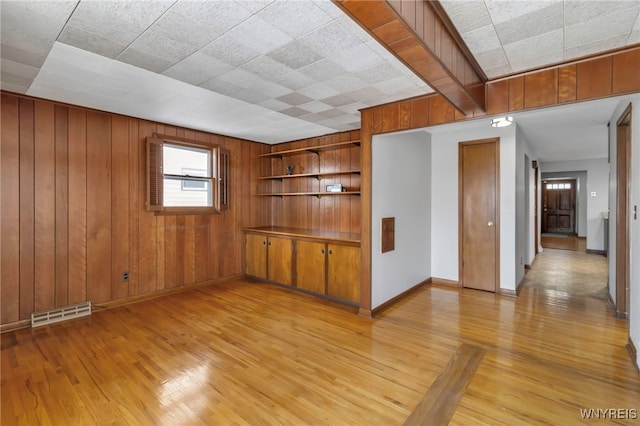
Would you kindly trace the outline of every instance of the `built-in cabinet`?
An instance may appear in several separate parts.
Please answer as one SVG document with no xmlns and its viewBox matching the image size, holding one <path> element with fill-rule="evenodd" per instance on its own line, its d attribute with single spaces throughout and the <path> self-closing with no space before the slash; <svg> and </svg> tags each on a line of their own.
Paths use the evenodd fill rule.
<svg viewBox="0 0 640 426">
<path fill-rule="evenodd" d="M 304 291 L 328 297 L 352 304 L 360 304 L 360 261 L 359 236 L 354 234 L 338 233 L 322 231 L 296 230 L 285 228 L 266 227 L 260 228 L 246 229 L 245 250 L 246 263 L 245 272 L 248 276 L 280 284 L 285 284 Z"/>
</svg>

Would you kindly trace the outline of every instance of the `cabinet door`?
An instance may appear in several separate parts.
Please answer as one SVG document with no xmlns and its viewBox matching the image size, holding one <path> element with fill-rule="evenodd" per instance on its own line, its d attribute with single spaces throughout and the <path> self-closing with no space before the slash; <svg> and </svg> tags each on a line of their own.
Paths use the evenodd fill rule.
<svg viewBox="0 0 640 426">
<path fill-rule="evenodd" d="M 360 248 L 358 247 L 328 244 L 328 267 L 327 294 L 342 299 L 360 304 Z"/>
<path fill-rule="evenodd" d="M 245 274 L 265 279 L 267 278 L 267 237 L 262 235 L 252 234 L 246 234 L 245 239 Z"/>
<path fill-rule="evenodd" d="M 269 237 L 267 241 L 268 250 L 267 263 L 267 277 L 269 280 L 288 285 L 292 285 L 292 240 L 288 238 Z"/>
<path fill-rule="evenodd" d="M 326 294 L 326 243 L 303 241 L 297 241 L 296 259 L 297 287 L 317 293 L 322 294 Z"/>
</svg>

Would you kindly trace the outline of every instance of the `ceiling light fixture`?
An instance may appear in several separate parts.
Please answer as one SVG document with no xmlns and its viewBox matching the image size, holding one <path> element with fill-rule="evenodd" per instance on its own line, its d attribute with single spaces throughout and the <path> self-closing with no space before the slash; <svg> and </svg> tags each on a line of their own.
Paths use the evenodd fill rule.
<svg viewBox="0 0 640 426">
<path fill-rule="evenodd" d="M 513 122 L 513 117 L 509 116 L 505 116 L 507 117 L 498 117 L 491 120 L 491 126 L 494 127 L 505 127 L 511 125 Z"/>
</svg>

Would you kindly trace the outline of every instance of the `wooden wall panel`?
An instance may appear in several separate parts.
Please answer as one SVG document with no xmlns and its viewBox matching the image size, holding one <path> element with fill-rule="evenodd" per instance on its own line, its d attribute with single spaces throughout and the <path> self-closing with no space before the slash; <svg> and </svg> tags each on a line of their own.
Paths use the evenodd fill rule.
<svg viewBox="0 0 640 426">
<path fill-rule="evenodd" d="M 508 80 L 509 82 L 509 111 L 513 111 L 522 110 L 524 107 L 524 77 L 520 76 Z"/>
<path fill-rule="evenodd" d="M 68 218 L 68 190 L 69 186 L 68 173 L 68 108 L 63 106 L 55 105 L 55 112 L 55 232 L 55 306 L 63 306 L 68 304 L 68 287 L 69 283 L 68 270 L 68 229 L 69 225 Z"/>
<path fill-rule="evenodd" d="M 87 240 L 87 194 L 86 119 L 87 114 L 85 110 L 77 108 L 70 108 L 68 129 L 69 135 L 69 156 L 68 160 L 69 172 L 69 222 L 73 225 L 69 227 L 69 275 L 70 279 L 68 291 L 68 303 L 73 304 L 87 300 L 86 284 L 87 258 L 86 244 Z"/>
<path fill-rule="evenodd" d="M 19 104 L 20 174 L 20 179 L 18 183 L 20 188 L 20 238 L 19 245 L 20 249 L 19 266 L 20 272 L 19 276 L 20 286 L 20 319 L 28 319 L 35 306 L 34 294 L 35 290 L 35 215 L 35 168 L 34 123 L 34 102 L 29 99 L 20 99 Z M 6 140 L 2 139 L 3 146 Z"/>
<path fill-rule="evenodd" d="M 429 122 L 429 98 L 420 98 L 418 99 L 411 100 L 411 107 L 410 128 L 419 128 L 428 126 Z"/>
<path fill-rule="evenodd" d="M 613 56 L 613 63 L 612 90 L 613 94 L 618 94 L 636 91 L 640 91 L 640 49 L 624 52 L 622 52 Z"/>
<path fill-rule="evenodd" d="M 258 197 L 256 182 L 260 172 L 259 154 L 270 151 L 267 145 L 182 129 L 137 119 L 10 94 L 2 93 L 1 201 L 0 230 L 2 234 L 1 247 L 0 323 L 4 325 L 29 318 L 33 310 L 64 306 L 88 300 L 98 304 L 152 293 L 156 291 L 241 273 L 242 257 L 242 227 L 270 225 L 270 202 L 267 197 Z M 156 215 L 145 210 L 145 137 L 157 132 L 225 144 L 232 151 L 232 208 L 224 213 L 198 216 Z M 129 283 L 120 280 L 123 271 L 129 271 Z"/>
<path fill-rule="evenodd" d="M 112 251 L 111 274 L 111 299 L 119 299 L 129 297 L 129 282 L 122 281 L 122 272 L 129 272 L 129 249 L 130 245 L 129 220 L 130 211 L 129 206 L 130 199 L 129 186 L 129 118 L 121 116 L 113 116 L 111 123 L 111 222 L 111 245 Z"/>
<path fill-rule="evenodd" d="M 55 307 L 55 201 L 55 120 L 54 105 L 50 103 L 36 102 L 34 106 L 34 118 L 35 176 L 34 180 L 35 188 L 35 199 L 34 230 L 35 244 L 34 261 L 36 266 L 35 271 L 35 311 L 41 311 Z"/>
<path fill-rule="evenodd" d="M 589 61 L 581 62 L 577 64 L 577 99 L 580 100 L 592 99 L 611 95 L 612 91 L 612 56 L 607 56 Z"/>
<path fill-rule="evenodd" d="M 577 93 L 576 80 L 576 63 L 571 65 L 563 66 L 558 69 L 558 103 L 571 102 L 576 100 Z"/>
<path fill-rule="evenodd" d="M 0 233 L 1 237 L 0 250 L 0 289 L 2 296 L 0 303 L 0 320 L 3 324 L 17 321 L 21 318 L 20 311 L 21 302 L 20 297 L 20 212 L 20 191 L 19 180 L 15 178 L 20 172 L 20 154 L 19 103 L 17 98 L 2 93 L 0 109 L 1 119 L 0 135 L 2 140 L 0 148 L 0 190 Z"/>
<path fill-rule="evenodd" d="M 524 109 L 543 107 L 542 106 L 554 105 L 558 103 L 558 70 L 555 68 L 530 74 L 524 75 Z"/>
<path fill-rule="evenodd" d="M 111 114 L 88 111 L 87 116 L 86 136 L 87 168 L 87 298 L 96 304 L 111 300 L 111 271 L 112 250 L 111 239 L 112 235 L 111 208 Z"/>
<path fill-rule="evenodd" d="M 433 96 L 429 98 L 429 125 L 434 125 L 454 121 L 455 113 L 455 109 L 446 99 L 441 96 Z"/>
</svg>

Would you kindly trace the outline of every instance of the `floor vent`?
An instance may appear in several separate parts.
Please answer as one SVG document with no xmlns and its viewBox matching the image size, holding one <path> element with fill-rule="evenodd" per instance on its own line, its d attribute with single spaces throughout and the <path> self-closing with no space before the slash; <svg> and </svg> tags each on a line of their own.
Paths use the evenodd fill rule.
<svg viewBox="0 0 640 426">
<path fill-rule="evenodd" d="M 37 327 L 67 320 L 91 315 L 92 311 L 92 306 L 90 301 L 83 303 L 60 308 L 58 308 L 46 311 L 32 313 L 31 318 L 31 327 Z"/>
</svg>

